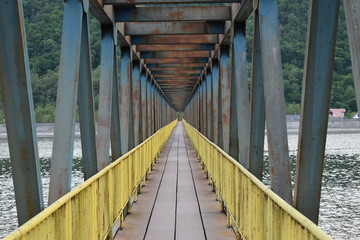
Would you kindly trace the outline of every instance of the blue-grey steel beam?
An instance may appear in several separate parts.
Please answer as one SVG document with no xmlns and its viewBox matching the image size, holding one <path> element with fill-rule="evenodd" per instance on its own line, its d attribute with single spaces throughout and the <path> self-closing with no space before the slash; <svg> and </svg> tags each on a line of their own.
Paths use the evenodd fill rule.
<svg viewBox="0 0 360 240">
<path fill-rule="evenodd" d="M 112 101 L 112 86 L 114 70 L 113 68 L 114 66 L 114 51 L 115 45 L 113 37 L 113 26 L 111 25 L 101 26 L 102 30 L 101 53 L 101 67 L 99 89 L 99 105 L 98 112 L 97 135 L 97 151 L 98 171 L 102 170 L 105 166 L 106 167 L 109 163 L 110 137 Z"/>
<path fill-rule="evenodd" d="M 89 33 L 89 25 L 88 14 L 87 12 L 83 14 L 82 28 L 80 60 L 79 80 L 78 87 L 78 104 L 81 139 L 82 156 L 84 176 L 85 180 L 97 173 L 97 161 L 96 140 L 95 117 L 93 88 L 91 70 L 92 72 L 91 61 L 91 57 Z"/>
<path fill-rule="evenodd" d="M 112 96 L 111 119 L 111 131 L 110 135 L 111 139 L 111 158 L 113 162 L 121 156 L 121 140 L 120 117 L 120 100 L 119 96 L 120 86 L 118 78 L 118 65 L 117 58 L 118 60 L 117 53 L 117 48 L 115 45 L 114 51 L 113 58 L 114 56 L 113 65 L 113 73 L 112 92 Z"/>
<path fill-rule="evenodd" d="M 147 90 L 147 103 L 146 101 L 147 109 L 147 137 L 150 137 L 152 135 L 151 128 L 151 96 L 151 79 L 150 79 L 146 82 Z"/>
<path fill-rule="evenodd" d="M 7 133 L 11 162 L 16 204 L 18 222 L 20 226 L 44 209 L 42 190 L 39 159 L 35 124 L 33 100 L 32 95 L 29 62 L 27 48 L 23 14 L 22 1 L 0 1 L 0 80 L 2 91 L 3 107 L 4 105 Z"/>
<path fill-rule="evenodd" d="M 232 68 L 232 79 L 231 88 L 235 90 L 235 98 L 233 98 L 237 104 L 234 107 L 233 102 L 231 109 L 236 108 L 237 133 L 238 135 L 238 158 L 240 163 L 246 168 L 248 168 L 249 135 L 249 107 L 249 93 L 247 64 L 246 49 L 246 35 L 245 22 L 241 22 L 234 25 L 234 32 L 232 54 L 233 63 Z M 231 133 L 232 131 L 236 132 L 236 129 L 231 128 Z"/>
<path fill-rule="evenodd" d="M 208 119 L 207 125 L 207 129 L 208 137 L 212 142 L 213 140 L 213 120 L 212 116 L 213 112 L 212 97 L 212 75 L 210 69 L 211 68 L 207 69 L 206 83 L 207 85 L 207 121 Z"/>
<path fill-rule="evenodd" d="M 335 52 L 336 36 L 339 6 L 339 0 L 311 0 L 310 5 L 308 29 L 303 81 L 301 115 L 296 175 L 295 190 L 295 207 L 312 221 L 317 224 L 319 211 L 322 179 L 323 167 L 328 120 L 328 116 L 332 79 Z"/>
<path fill-rule="evenodd" d="M 259 0 L 260 29 L 262 56 L 262 64 L 264 80 L 264 92 L 267 135 L 269 151 L 269 159 L 271 186 L 272 190 L 290 204 L 292 204 L 292 191 L 290 175 L 290 162 L 289 158 L 285 110 L 284 86 L 281 61 L 279 32 L 278 19 L 278 13 L 276 0 Z"/>
<path fill-rule="evenodd" d="M 130 108 L 133 106 L 130 106 L 130 100 L 132 95 L 130 86 L 131 82 L 132 69 L 131 56 L 130 57 L 131 51 L 129 47 L 121 47 L 121 55 L 120 78 L 120 118 L 121 140 L 121 154 L 124 154 L 130 150 L 129 145 L 129 133 L 133 128 L 130 129 Z"/>
<path fill-rule="evenodd" d="M 133 127 L 134 129 L 134 141 L 136 147 L 140 142 L 140 137 L 139 139 L 140 133 L 140 126 L 141 108 L 140 95 L 141 91 L 140 86 L 140 78 L 141 64 L 139 60 L 133 60 L 133 64 L 132 85 L 133 90 L 132 93 L 133 103 L 132 105 L 133 109 L 134 123 Z"/>
<path fill-rule="evenodd" d="M 141 142 L 145 140 L 148 136 L 148 127 L 147 108 L 147 78 L 145 69 L 143 69 L 141 73 L 141 78 L 140 82 L 141 86 L 141 119 L 142 125 Z"/>
<path fill-rule="evenodd" d="M 75 117 L 78 87 L 79 73 L 81 36 L 83 13 L 83 9 L 82 2 L 78 0 L 67 0 L 64 4 L 63 24 L 59 75 L 56 105 L 56 112 L 54 128 L 54 135 L 52 157 L 50 175 L 49 197 L 48 199 L 49 205 L 65 194 L 70 191 L 71 185 L 71 180 L 73 156 Z"/>
<path fill-rule="evenodd" d="M 357 108 L 360 113 L 360 1 L 356 0 L 344 0 L 344 6 L 347 26 L 349 42 L 350 49 L 351 53 L 352 69 L 357 101 Z"/>
<path fill-rule="evenodd" d="M 219 141 L 220 147 L 227 153 L 229 153 L 230 147 L 230 107 L 231 85 L 231 50 L 228 45 L 220 46 L 220 65 L 219 69 L 220 75 L 220 92 L 219 96 L 221 100 L 221 130 L 219 129 L 219 134 L 221 141 L 223 142 Z"/>
<path fill-rule="evenodd" d="M 212 81 L 213 89 L 212 87 L 213 95 L 212 93 L 213 99 L 213 103 L 212 101 L 213 107 L 213 116 L 212 114 L 213 122 L 213 142 L 218 145 L 219 133 L 219 64 L 218 59 L 213 59 L 212 62 Z"/>
<path fill-rule="evenodd" d="M 203 83 L 202 81 L 203 89 L 203 116 L 204 132 L 204 136 L 208 137 L 207 128 L 207 85 L 206 78 L 207 77 L 203 76 Z"/>
<path fill-rule="evenodd" d="M 252 77 L 251 84 L 250 107 L 250 122 L 249 145 L 249 150 L 248 163 L 249 171 L 261 181 L 262 181 L 263 171 L 263 160 L 264 144 L 265 122 L 264 96 L 262 66 L 261 46 L 260 41 L 259 14 L 257 10 L 254 13 L 254 21 L 252 51 Z"/>
</svg>

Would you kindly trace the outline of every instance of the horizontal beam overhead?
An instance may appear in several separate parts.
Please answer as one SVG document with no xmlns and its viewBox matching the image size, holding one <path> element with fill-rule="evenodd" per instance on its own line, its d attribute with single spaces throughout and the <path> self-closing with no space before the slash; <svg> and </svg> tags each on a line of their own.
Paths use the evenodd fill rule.
<svg viewBox="0 0 360 240">
<path fill-rule="evenodd" d="M 208 34 L 200 35 L 202 34 L 186 35 L 153 35 L 141 36 L 145 34 L 143 34 L 139 36 L 132 36 L 131 39 L 131 43 L 135 45 L 148 45 L 169 44 L 214 44 L 219 42 L 219 35 L 215 34 Z"/>
<path fill-rule="evenodd" d="M 214 50 L 215 48 L 214 44 L 180 44 L 174 45 L 165 44 L 161 45 L 137 45 L 136 47 L 137 51 L 141 52 L 145 52 L 170 51 L 188 51 L 207 50 Z"/>
<path fill-rule="evenodd" d="M 153 52 L 142 52 L 140 55 L 142 59 L 147 59 L 156 58 L 160 59 L 179 58 L 207 58 L 211 57 L 210 51 L 202 50 L 200 51 L 173 51 Z"/>
<path fill-rule="evenodd" d="M 157 71 L 152 70 L 152 72 L 151 72 L 154 76 L 160 74 L 166 74 L 170 75 L 179 74 L 186 75 L 193 74 L 197 74 L 197 75 L 201 74 L 201 71 L 197 70 L 183 70 L 167 71 L 163 70 Z"/>
<path fill-rule="evenodd" d="M 187 67 L 189 68 L 183 67 L 177 67 L 179 68 L 173 67 L 174 68 L 168 67 L 169 68 L 163 67 L 164 68 L 160 67 L 156 67 L 152 68 L 149 68 L 151 72 L 160 71 L 164 71 L 162 72 L 171 71 L 175 71 L 179 72 L 186 71 L 194 72 L 196 71 L 200 73 L 202 72 L 200 71 L 204 69 L 204 67 Z"/>
<path fill-rule="evenodd" d="M 171 59 L 144 59 L 144 63 L 146 64 L 151 63 L 166 63 L 170 64 L 185 63 L 208 63 L 208 58 L 187 58 L 173 59 L 169 58 Z"/>
<path fill-rule="evenodd" d="M 176 73 L 172 74 L 154 74 L 152 75 L 156 78 L 173 78 L 180 77 L 178 78 L 187 77 L 185 78 L 189 77 L 192 77 L 196 79 L 199 77 L 199 74 L 190 74 L 184 75 L 186 74 L 179 74 Z"/>
<path fill-rule="evenodd" d="M 125 7 L 121 6 L 115 8 L 115 18 L 116 22 L 146 22 L 169 21 L 205 21 L 209 20 L 214 21 L 220 21 L 231 20 L 231 6 L 195 6 L 157 7 Z"/>
<path fill-rule="evenodd" d="M 165 35 L 171 35 L 184 34 L 188 35 L 195 34 L 224 34 L 225 22 L 130 22 L 125 24 L 125 35 L 160 35 L 158 34 Z"/>
<path fill-rule="evenodd" d="M 201 68 L 203 69 L 206 65 L 206 63 L 148 63 L 147 66 L 149 68 Z"/>
<path fill-rule="evenodd" d="M 162 76 L 157 76 L 156 79 L 165 78 L 170 81 L 171 80 L 197 80 L 198 78 L 198 76 L 194 77 L 196 76 L 184 76 L 168 75 L 164 75 Z"/>
<path fill-rule="evenodd" d="M 103 0 L 104 4 L 121 5 L 128 5 L 147 4 L 189 4 L 208 3 L 212 3 L 210 4 L 217 3 L 236 3 L 240 1 L 238 0 Z"/>
</svg>

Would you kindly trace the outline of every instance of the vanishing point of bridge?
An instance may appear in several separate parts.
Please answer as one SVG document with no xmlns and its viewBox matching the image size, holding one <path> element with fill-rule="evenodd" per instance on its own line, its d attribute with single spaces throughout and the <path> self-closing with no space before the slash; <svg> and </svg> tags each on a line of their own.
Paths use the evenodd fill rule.
<svg viewBox="0 0 360 240">
<path fill-rule="evenodd" d="M 64 12 L 54 138 L 50 177 L 49 206 L 44 209 L 27 48 L 22 6 L 22 0 L 0 0 L 0 78 L 12 165 L 18 220 L 21 227 L 9 235 L 6 239 L 141 239 L 220 239 L 233 238 L 258 239 L 330 239 L 317 225 L 330 95 L 340 0 L 310 0 L 307 42 L 305 52 L 301 118 L 294 197 L 292 191 L 285 114 L 285 105 L 276 0 L 64 0 Z M 360 103 L 360 2 L 356 0 L 344 0 L 358 108 Z M 100 22 L 102 39 L 100 88 L 98 116 L 95 120 L 91 72 L 91 62 L 88 21 L 90 12 Z M 74 136 L 75 117 L 77 107 L 80 118 L 81 135 L 85 182 L 70 192 Z M 246 47 L 246 21 L 252 13 L 253 19 L 251 82 L 249 87 Z M 272 191 L 262 184 L 265 123 L 267 134 Z M 184 119 L 181 123 L 175 120 L 181 113 Z"/>
</svg>

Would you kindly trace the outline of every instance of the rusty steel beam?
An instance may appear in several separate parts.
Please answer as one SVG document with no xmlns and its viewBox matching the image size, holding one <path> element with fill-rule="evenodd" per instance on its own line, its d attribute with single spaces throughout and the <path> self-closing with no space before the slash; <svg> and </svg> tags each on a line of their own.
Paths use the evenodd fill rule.
<svg viewBox="0 0 360 240">
<path fill-rule="evenodd" d="M 186 67 L 181 67 L 175 68 L 177 67 L 156 67 L 152 68 L 148 67 L 150 71 L 163 71 L 165 72 L 170 71 L 185 72 L 189 72 L 189 71 L 193 73 L 199 73 L 205 68 L 201 67 L 192 67 L 184 68 Z"/>
<path fill-rule="evenodd" d="M 287 132 L 285 112 L 285 106 L 284 87 L 281 60 L 278 15 L 277 0 L 261 0 L 259 4 L 260 29 L 261 43 L 264 83 L 264 95 L 265 103 L 266 125 L 268 141 L 271 187 L 277 194 L 290 204 L 292 204 L 292 191 L 290 173 L 290 164 L 288 148 Z"/>
<path fill-rule="evenodd" d="M 162 75 L 164 76 L 158 76 L 157 79 L 161 78 L 165 78 L 165 80 L 170 80 L 168 81 L 173 80 L 196 80 L 199 78 L 197 77 L 190 77 L 192 76 L 188 77 L 182 76 L 166 75 Z"/>
<path fill-rule="evenodd" d="M 198 69 L 203 70 L 203 69 L 206 65 L 206 63 L 181 63 L 175 62 L 177 63 L 169 63 L 171 64 L 165 63 L 148 63 L 145 65 L 149 68 L 194 68 Z"/>
<path fill-rule="evenodd" d="M 199 74 L 179 74 L 175 73 L 173 74 L 153 74 L 153 75 L 155 79 L 164 78 L 171 78 L 188 79 L 197 79 L 199 76 Z"/>
<path fill-rule="evenodd" d="M 155 63 L 162 64 L 162 63 L 169 64 L 188 63 L 206 63 L 208 62 L 208 58 L 182 58 L 180 59 L 145 59 L 144 62 L 146 64 L 157 64 Z"/>
<path fill-rule="evenodd" d="M 219 22 L 213 21 L 215 22 L 133 22 L 125 23 L 125 35 L 175 35 L 184 34 L 188 35 L 197 34 L 224 34 L 224 22 Z"/>
<path fill-rule="evenodd" d="M 141 52 L 145 52 L 149 51 L 153 52 L 160 51 L 188 51 L 209 50 L 214 50 L 215 48 L 214 44 L 177 44 L 175 45 L 163 44 L 161 45 L 137 45 L 137 51 Z"/>
<path fill-rule="evenodd" d="M 259 21 L 260 23 L 259 14 L 257 10 L 254 13 L 254 27 L 252 49 L 252 77 L 251 84 L 250 105 L 250 109 L 249 150 L 248 163 L 249 171 L 261 181 L 262 181 L 263 171 L 263 162 L 265 126 L 264 94 L 263 84 L 262 60 L 261 51 L 260 36 Z"/>
<path fill-rule="evenodd" d="M 77 97 L 80 60 L 80 55 L 81 37 L 83 14 L 84 9 L 82 3 L 76 0 L 64 2 L 64 11 L 62 37 L 59 76 L 57 93 L 56 112 L 55 117 L 53 146 L 51 167 L 50 172 L 50 179 L 49 196 L 48 200 L 50 205 L 71 190 L 71 179 L 73 156 L 74 135 Z"/>
<path fill-rule="evenodd" d="M 1 90 L 6 122 L 7 136 L 11 161 L 11 171 L 14 187 L 18 223 L 21 225 L 42 211 L 44 207 L 41 176 L 35 122 L 35 117 L 31 87 L 30 70 L 26 40 L 22 1 L 0 1 L 0 76 Z M 4 220 L 2 224 L 4 227 Z"/>
<path fill-rule="evenodd" d="M 184 75 L 195 74 L 200 75 L 201 73 L 201 71 L 199 70 L 171 70 L 165 71 L 167 70 L 162 70 L 154 71 L 152 68 L 151 70 L 153 71 L 151 71 L 154 76 L 158 74 L 175 75 L 180 75 L 178 74 Z"/>
<path fill-rule="evenodd" d="M 142 4 L 140 5 L 149 4 L 177 4 L 192 3 L 196 4 L 201 3 L 212 3 L 210 4 L 219 3 L 230 3 L 239 2 L 239 0 L 130 0 L 132 1 L 126 0 L 103 0 L 103 3 L 109 5 L 109 4 L 114 5 L 133 5 Z"/>
<path fill-rule="evenodd" d="M 183 35 L 148 35 L 142 34 L 145 36 L 132 36 L 131 39 L 131 43 L 137 45 L 149 45 L 170 44 L 214 44 L 219 42 L 219 36 L 216 34 L 205 34 Z"/>
<path fill-rule="evenodd" d="M 160 59 L 179 58 L 208 58 L 211 56 L 210 51 L 204 50 L 199 50 L 197 51 L 172 51 L 152 52 L 144 52 L 140 53 L 140 57 L 143 59 L 149 59 L 156 58 Z"/>
<path fill-rule="evenodd" d="M 335 54 L 336 38 L 340 0 L 310 0 L 309 18 L 303 80 L 301 111 L 301 117 L 298 142 L 296 177 L 295 186 L 295 207 L 302 213 L 316 224 L 318 223 L 323 169 L 328 121 L 331 89 Z"/>
<path fill-rule="evenodd" d="M 168 7 L 170 6 L 148 7 L 122 7 L 115 7 L 115 18 L 116 22 L 150 22 L 173 21 L 205 21 L 209 20 L 214 21 L 220 21 L 231 20 L 231 6 L 176 6 Z"/>
</svg>

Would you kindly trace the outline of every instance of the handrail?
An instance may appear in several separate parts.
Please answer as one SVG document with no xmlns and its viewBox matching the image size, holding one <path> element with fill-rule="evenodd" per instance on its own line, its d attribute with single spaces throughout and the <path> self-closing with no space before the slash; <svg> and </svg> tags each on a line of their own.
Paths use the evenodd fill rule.
<svg viewBox="0 0 360 240">
<path fill-rule="evenodd" d="M 133 197 L 136 199 L 138 189 L 142 186 L 158 155 L 168 139 L 177 122 L 175 120 L 158 131 L 139 145 L 109 165 L 101 171 L 68 193 L 23 225 L 7 236 L 4 240 L 53 239 L 104 239 L 108 237 L 112 238 L 115 234 L 118 228 L 123 224 L 124 210 Z"/>
<path fill-rule="evenodd" d="M 299 239 L 303 240 L 310 239 L 332 239 L 329 235 L 277 195 L 267 187 L 240 164 L 216 145 L 210 141 L 193 127 L 183 120 L 186 131 L 195 149 L 209 179 L 222 203 L 223 208 L 227 215 L 229 226 L 234 225 L 238 239 Z"/>
</svg>

